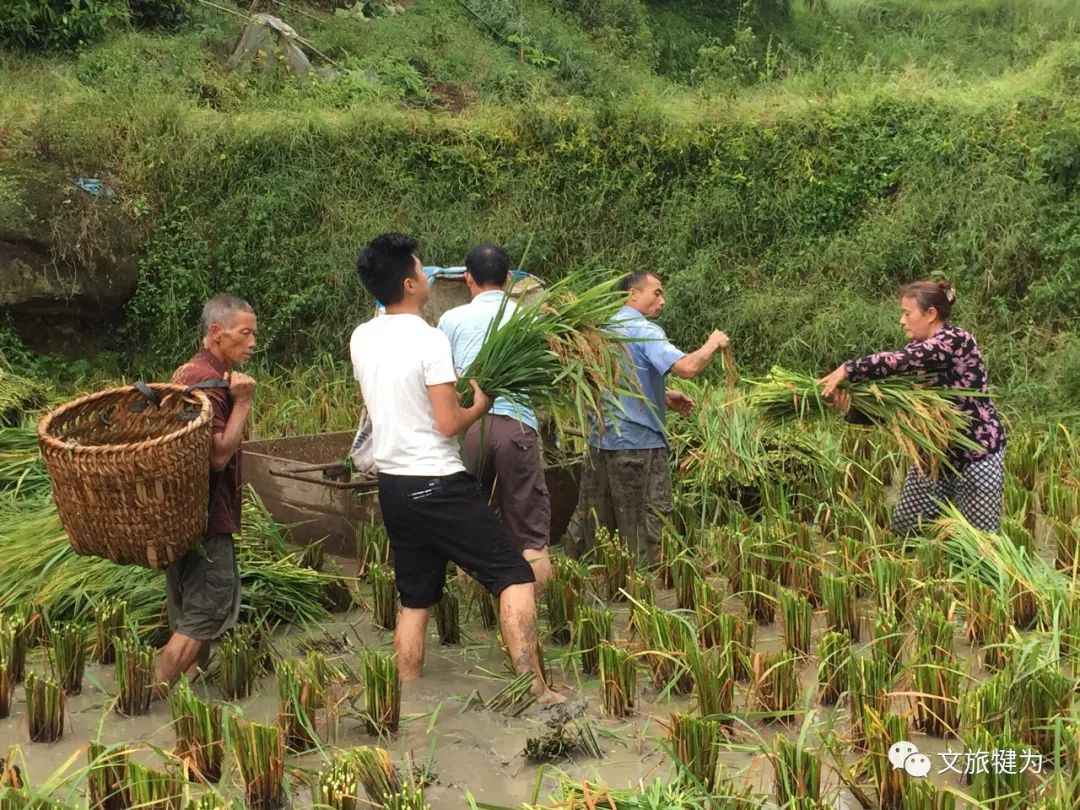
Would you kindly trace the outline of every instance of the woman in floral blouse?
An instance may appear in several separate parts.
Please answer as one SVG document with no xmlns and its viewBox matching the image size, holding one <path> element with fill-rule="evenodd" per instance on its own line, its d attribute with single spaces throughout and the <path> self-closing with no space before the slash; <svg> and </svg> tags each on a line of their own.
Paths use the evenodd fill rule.
<svg viewBox="0 0 1080 810">
<path fill-rule="evenodd" d="M 845 380 L 860 382 L 897 374 L 925 374 L 939 387 L 988 391 L 987 375 L 980 350 L 969 332 L 948 322 L 957 295 L 947 282 L 920 281 L 907 285 L 900 294 L 901 322 L 911 342 L 899 351 L 883 352 L 849 360 L 821 380 L 822 394 L 846 411 L 850 397 L 838 385 Z M 893 518 L 893 530 L 904 535 L 916 530 L 921 520 L 934 520 L 942 504 L 952 502 L 973 526 L 990 532 L 999 530 L 1003 495 L 1005 432 L 990 397 L 967 396 L 956 399 L 956 407 L 969 418 L 965 433 L 980 449 L 953 448 L 948 457 L 956 473 L 944 473 L 936 480 L 912 467 L 907 474 Z"/>
</svg>

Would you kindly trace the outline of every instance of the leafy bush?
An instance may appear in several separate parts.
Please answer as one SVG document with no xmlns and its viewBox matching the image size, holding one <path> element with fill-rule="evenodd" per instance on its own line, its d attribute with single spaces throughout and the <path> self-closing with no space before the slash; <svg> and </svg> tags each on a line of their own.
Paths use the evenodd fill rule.
<svg viewBox="0 0 1080 810">
<path fill-rule="evenodd" d="M 158 28 L 173 29 L 189 21 L 191 17 L 194 0 L 127 0 L 132 20 L 140 28 Z"/>
<path fill-rule="evenodd" d="M 17 48 L 60 51 L 69 50 L 95 42 L 103 38 L 110 24 L 116 20 L 124 19 L 127 14 L 127 0 L 4 0 L 0 5 L 0 43 Z"/>
</svg>

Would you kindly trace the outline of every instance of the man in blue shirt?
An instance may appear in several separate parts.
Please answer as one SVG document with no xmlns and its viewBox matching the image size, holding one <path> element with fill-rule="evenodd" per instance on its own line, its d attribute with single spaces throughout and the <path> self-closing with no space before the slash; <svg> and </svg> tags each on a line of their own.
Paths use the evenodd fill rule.
<svg viewBox="0 0 1080 810">
<path fill-rule="evenodd" d="M 629 362 L 633 367 L 641 396 L 621 395 L 606 404 L 603 431 L 593 428 L 583 469 L 578 509 L 566 548 L 572 556 L 580 556 L 592 547 L 597 525 L 619 532 L 640 564 L 651 564 L 657 562 L 663 518 L 672 511 L 669 447 L 664 428 L 665 407 L 688 415 L 695 403 L 683 393 L 666 389 L 664 379 L 669 372 L 683 378 L 697 377 L 705 370 L 715 353 L 730 344 L 727 335 L 715 329 L 703 345 L 688 355 L 671 344 L 662 328 L 651 320 L 660 316 L 665 302 L 661 280 L 649 270 L 637 270 L 626 275 L 620 286 L 628 295 L 626 304 L 612 320 L 610 329 L 625 339 Z"/>
<path fill-rule="evenodd" d="M 508 532 L 532 567 L 538 594 L 552 571 L 548 552 L 551 514 L 549 495 L 545 479 L 537 418 L 528 404 L 497 398 L 488 414 L 468 430 L 462 443 L 462 457 L 468 471 L 478 479 L 489 497 L 494 493 L 499 515 Z M 517 308 L 504 292 L 511 267 L 509 257 L 503 247 L 485 242 L 471 249 L 466 258 L 465 280 L 472 297 L 471 303 L 446 311 L 437 326 L 450 340 L 454 366 L 462 375 L 478 354 L 488 329 L 503 307 L 503 321 Z"/>
</svg>

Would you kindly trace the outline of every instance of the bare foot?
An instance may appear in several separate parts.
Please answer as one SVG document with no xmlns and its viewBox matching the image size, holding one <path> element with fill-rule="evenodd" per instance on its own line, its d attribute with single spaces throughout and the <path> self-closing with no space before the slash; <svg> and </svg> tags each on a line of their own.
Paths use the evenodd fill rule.
<svg viewBox="0 0 1080 810">
<path fill-rule="evenodd" d="M 567 701 L 566 697 L 552 690 L 541 680 L 534 681 L 533 693 L 536 697 L 535 705 L 542 706 L 547 706 L 564 703 Z"/>
</svg>

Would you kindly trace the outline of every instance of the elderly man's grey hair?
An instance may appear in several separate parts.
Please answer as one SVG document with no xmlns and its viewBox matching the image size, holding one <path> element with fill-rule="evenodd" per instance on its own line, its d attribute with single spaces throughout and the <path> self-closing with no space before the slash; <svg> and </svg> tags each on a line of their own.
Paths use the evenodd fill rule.
<svg viewBox="0 0 1080 810">
<path fill-rule="evenodd" d="M 254 313 L 253 309 L 249 303 L 240 297 L 229 294 L 223 294 L 212 297 L 204 306 L 201 317 L 202 333 L 205 338 L 209 333 L 211 324 L 216 323 L 223 327 L 227 328 L 232 325 L 234 317 L 237 312 Z"/>
</svg>

